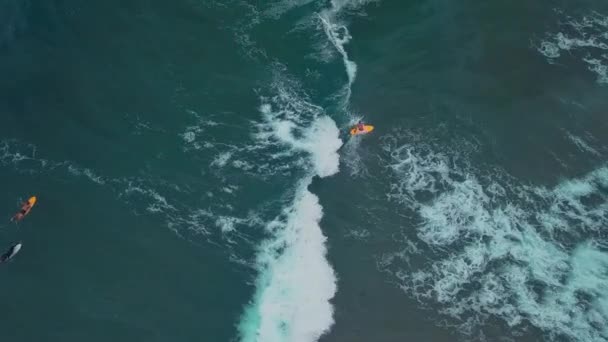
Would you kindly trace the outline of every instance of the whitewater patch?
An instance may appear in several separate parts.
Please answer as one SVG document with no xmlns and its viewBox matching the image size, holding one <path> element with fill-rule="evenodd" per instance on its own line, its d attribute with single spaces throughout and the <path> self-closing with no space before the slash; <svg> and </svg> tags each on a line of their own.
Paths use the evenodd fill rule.
<svg viewBox="0 0 608 342">
<path fill-rule="evenodd" d="M 608 167 L 601 167 L 580 178 L 566 180 L 551 188 L 522 184 L 499 171 L 484 173 L 469 165 L 458 151 L 442 150 L 419 141 L 403 144 L 387 141 L 384 147 L 390 159 L 386 166 L 393 179 L 388 197 L 416 215 L 415 227 L 403 227 L 410 232 L 407 243 L 400 250 L 380 256 L 378 264 L 380 269 L 391 273 L 404 291 L 424 304 L 438 303 L 442 313 L 451 319 L 448 324 L 457 326 L 466 334 L 483 334 L 483 329 L 498 318 L 513 332 L 523 332 L 531 325 L 542 330 L 548 340 L 605 341 L 608 336 L 608 309 L 608 244 L 602 231 L 608 223 Z"/>
<path fill-rule="evenodd" d="M 288 121 L 277 121 L 273 123 L 274 134 L 284 143 L 289 145 L 294 150 L 308 152 L 311 163 L 315 170 L 316 175 L 323 177 L 329 176 L 337 172 L 339 163 L 339 156 L 337 152 L 342 144 L 341 140 L 337 138 L 339 133 L 338 129 L 333 120 L 327 116 L 321 116 L 315 120 L 301 138 L 296 138 L 293 132 L 294 126 L 292 122 Z"/>
<path fill-rule="evenodd" d="M 561 59 L 574 57 L 585 64 L 588 70 L 592 71 L 596 75 L 598 83 L 604 84 L 608 83 L 608 17 L 596 12 L 590 14 L 581 18 L 566 17 L 560 27 L 560 32 L 548 33 L 544 39 L 539 42 L 536 48 L 539 52 L 547 58 L 550 63 L 554 63 Z"/>
<path fill-rule="evenodd" d="M 224 152 L 219 154 L 215 157 L 211 163 L 212 166 L 215 166 L 220 168 L 225 166 L 228 162 L 232 156 L 232 152 L 228 151 L 230 152 Z"/>
<path fill-rule="evenodd" d="M 239 325 L 240 341 L 247 342 L 261 341 L 268 342 L 284 341 L 303 342 L 315 341 L 333 325 L 333 308 L 330 302 L 336 291 L 336 276 L 326 258 L 325 238 L 319 224 L 323 214 L 318 198 L 307 189 L 314 176 L 325 177 L 335 174 L 339 169 L 339 156 L 337 152 L 342 144 L 337 126 L 333 120 L 324 114 L 321 108 L 307 101 L 306 95 L 292 87 L 293 83 L 278 80 L 273 85 L 276 95 L 262 98 L 260 109 L 262 119 L 254 135 L 257 142 L 267 150 L 266 155 L 278 164 L 288 163 L 293 167 L 300 167 L 302 176 L 280 215 L 266 225 L 266 231 L 271 237 L 261 243 L 256 260 L 258 272 L 254 297 L 246 309 Z"/>
<path fill-rule="evenodd" d="M 299 187 L 292 205 L 287 208 L 281 216 L 270 223 L 266 229 L 276 236 L 262 244 L 257 260 L 257 266 L 262 270 L 256 282 L 256 294 L 239 327 L 243 342 L 264 341 L 285 341 L 300 342 L 315 341 L 333 325 L 333 308 L 330 302 L 336 291 L 336 277 L 326 258 L 325 238 L 319 225 L 322 215 L 322 208 L 318 202 L 318 198 L 307 190 L 309 180 L 305 180 Z"/>
<path fill-rule="evenodd" d="M 277 95 L 262 98 L 262 104 L 259 109 L 262 115 L 262 121 L 255 126 L 256 130 L 254 137 L 259 146 L 265 146 L 267 153 L 277 166 L 286 165 L 290 167 L 297 166 L 302 166 L 304 170 L 313 169 L 317 175 L 324 177 L 334 174 L 338 171 L 339 157 L 337 152 L 343 143 L 339 138 L 339 130 L 334 122 L 329 116 L 325 115 L 322 108 L 309 102 L 308 96 L 302 92 L 294 89 L 294 85 L 284 80 L 278 80 L 272 85 Z"/>
</svg>

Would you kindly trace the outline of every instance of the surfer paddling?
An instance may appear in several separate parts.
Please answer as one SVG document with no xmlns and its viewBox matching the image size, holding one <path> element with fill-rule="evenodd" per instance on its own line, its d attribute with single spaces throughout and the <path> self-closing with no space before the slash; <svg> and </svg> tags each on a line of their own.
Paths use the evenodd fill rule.
<svg viewBox="0 0 608 342">
<path fill-rule="evenodd" d="M 22 243 L 18 243 L 11 246 L 10 247 L 5 253 L 0 256 L 0 263 L 3 263 L 8 261 L 14 257 L 20 250 L 22 246 Z"/>
<path fill-rule="evenodd" d="M 22 204 L 20 211 L 15 214 L 11 219 L 11 221 L 15 222 L 19 222 L 29 213 L 36 202 L 36 197 L 32 195 L 27 201 Z"/>
</svg>

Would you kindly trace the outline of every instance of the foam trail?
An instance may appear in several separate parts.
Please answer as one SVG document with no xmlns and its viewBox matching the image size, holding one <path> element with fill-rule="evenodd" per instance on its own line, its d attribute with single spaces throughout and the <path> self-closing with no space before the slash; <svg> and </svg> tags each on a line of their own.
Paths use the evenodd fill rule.
<svg viewBox="0 0 608 342">
<path fill-rule="evenodd" d="M 357 150 L 360 148 L 361 139 L 351 139 L 345 144 L 344 151 L 345 158 L 343 159 L 349 171 L 351 177 L 360 177 L 364 176 L 368 174 L 367 170 L 361 156 L 361 152 Z"/>
<path fill-rule="evenodd" d="M 333 11 L 324 12 L 320 17 L 326 34 L 330 41 L 341 55 L 345 66 L 348 78 L 348 89 L 352 85 L 356 77 L 357 67 L 356 63 L 350 60 L 344 46 L 352 39 L 346 26 L 337 24 L 333 22 L 335 14 Z"/>
<path fill-rule="evenodd" d="M 267 231 L 273 236 L 260 245 L 256 262 L 259 273 L 256 283 L 256 291 L 252 301 L 245 311 L 239 325 L 241 342 L 316 342 L 333 324 L 333 308 L 330 302 L 336 291 L 336 276 L 326 257 L 325 237 L 319 224 L 323 214 L 317 197 L 306 189 L 315 176 L 325 177 L 338 173 L 339 163 L 338 149 L 342 146 L 337 126 L 332 119 L 321 114 L 321 109 L 301 99 L 291 92 L 279 88 L 273 104 L 265 103 L 260 107 L 265 123 L 261 126 L 270 128 L 257 134 L 257 138 L 262 144 L 287 146 L 289 152 L 280 156 L 304 152 L 308 155 L 304 178 L 298 184 L 292 201 L 279 216 L 267 225 Z"/>
<path fill-rule="evenodd" d="M 319 16 L 321 22 L 326 36 L 342 57 L 348 78 L 348 82 L 344 88 L 345 95 L 343 102 L 344 108 L 349 102 L 352 91 L 351 87 L 356 78 L 357 70 L 357 64 L 349 58 L 345 45 L 349 43 L 352 38 L 346 25 L 339 22 L 338 17 L 343 10 L 347 8 L 357 8 L 365 4 L 370 2 L 370 0 L 332 0 L 330 8 L 320 13 Z"/>
</svg>

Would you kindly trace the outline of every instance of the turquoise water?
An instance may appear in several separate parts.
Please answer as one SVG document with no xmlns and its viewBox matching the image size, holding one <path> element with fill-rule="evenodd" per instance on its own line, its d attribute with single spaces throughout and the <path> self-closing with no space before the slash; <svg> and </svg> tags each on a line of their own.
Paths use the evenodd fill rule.
<svg viewBox="0 0 608 342">
<path fill-rule="evenodd" d="M 604 341 L 608 339 L 608 258 L 605 233 L 608 190 L 605 87 L 608 82 L 608 6 L 598 1 L 512 4 L 435 1 L 295 0 L 259 2 L 237 1 L 112 1 L 85 3 L 67 0 L 42 3 L 8 0 L 0 3 L 0 118 L 0 174 L 5 183 L 0 204 L 7 220 L 0 227 L 0 245 L 23 241 L 22 251 L 1 269 L 3 314 L 0 329 L 2 340 L 123 341 L 442 341 Z M 8 222 L 21 200 L 37 195 L 39 203 L 19 226 Z M 360 118 L 376 126 L 372 135 L 350 139 L 347 129 Z"/>
</svg>

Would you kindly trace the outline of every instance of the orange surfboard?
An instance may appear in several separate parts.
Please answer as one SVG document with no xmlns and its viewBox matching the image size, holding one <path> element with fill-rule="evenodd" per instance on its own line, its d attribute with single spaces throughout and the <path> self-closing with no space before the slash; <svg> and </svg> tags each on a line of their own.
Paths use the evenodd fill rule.
<svg viewBox="0 0 608 342">
<path fill-rule="evenodd" d="M 360 135 L 369 133 L 374 130 L 374 126 L 370 125 L 364 125 L 364 130 L 359 130 L 356 126 L 350 130 L 350 134 L 354 136 L 355 135 Z"/>
</svg>

